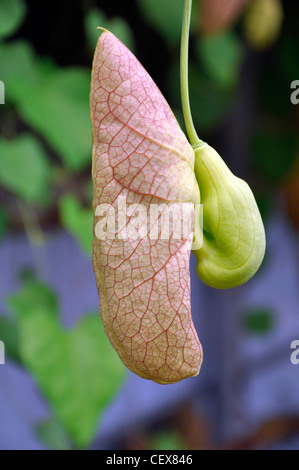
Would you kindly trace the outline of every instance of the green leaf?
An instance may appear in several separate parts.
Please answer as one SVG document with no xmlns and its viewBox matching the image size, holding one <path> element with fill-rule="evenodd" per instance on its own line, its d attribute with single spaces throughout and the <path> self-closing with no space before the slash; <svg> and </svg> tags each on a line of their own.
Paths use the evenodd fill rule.
<svg viewBox="0 0 299 470">
<path fill-rule="evenodd" d="M 23 0 L 1 0 L 0 5 L 0 37 L 5 37 L 10 35 L 14 33 L 18 28 L 22 22 L 25 16 L 26 12 L 26 6 Z"/>
<path fill-rule="evenodd" d="M 170 3 L 169 0 L 138 0 L 138 4 L 143 14 L 150 24 L 152 24 L 165 38 L 171 45 L 180 42 L 183 11 L 183 7 L 184 5 L 182 0 L 172 0 Z M 196 16 L 192 15 L 192 19 Z"/>
<path fill-rule="evenodd" d="M 21 364 L 21 359 L 19 346 L 19 335 L 17 323 L 11 319 L 5 316 L 0 316 L 0 340 L 4 342 L 5 346 L 5 351 L 8 356 L 14 361 Z"/>
<path fill-rule="evenodd" d="M 5 234 L 7 230 L 8 224 L 8 219 L 7 215 L 5 211 L 1 206 L 0 209 L 0 241 Z"/>
<path fill-rule="evenodd" d="M 5 88 L 6 102 L 12 102 L 17 105 L 24 99 L 29 99 L 40 84 L 41 76 L 38 63 L 33 49 L 30 44 L 24 41 L 15 41 L 11 43 L 0 44 L 0 53 L 1 75 L 0 79 L 4 82 Z"/>
<path fill-rule="evenodd" d="M 295 138 L 291 135 L 280 135 L 259 131 L 253 136 L 252 143 L 252 155 L 256 166 L 268 179 L 276 182 L 281 181 L 287 176 L 292 167 L 296 157 L 296 143 Z"/>
<path fill-rule="evenodd" d="M 197 51 L 200 58 L 207 73 L 211 79 L 223 86 L 233 86 L 237 83 L 239 76 L 239 70 L 243 54 L 243 49 L 237 36 L 233 31 L 228 31 L 219 35 L 203 38 L 197 42 Z"/>
<path fill-rule="evenodd" d="M 0 44 L 1 79 L 5 84 L 6 102 L 11 102 L 17 105 L 17 110 L 23 120 L 43 136 L 69 169 L 78 170 L 90 163 L 91 141 L 91 131 L 89 101 L 90 73 L 87 69 L 73 68 L 57 68 L 51 59 L 46 58 L 38 59 L 30 45 L 25 42 L 19 41 L 11 44 Z"/>
<path fill-rule="evenodd" d="M 56 419 L 52 418 L 45 421 L 39 422 L 35 427 L 35 432 L 37 436 L 49 449 L 54 450 L 72 450 L 72 447 L 69 438 L 64 429 Z"/>
<path fill-rule="evenodd" d="M 93 54 L 95 49 L 98 39 L 102 31 L 98 30 L 97 27 L 103 27 L 111 32 L 119 39 L 133 52 L 135 48 L 134 43 L 133 35 L 131 29 L 129 25 L 123 18 L 119 17 L 115 17 L 108 19 L 101 10 L 94 8 L 96 9 L 89 10 L 85 16 L 84 20 L 85 30 L 89 47 Z"/>
<path fill-rule="evenodd" d="M 49 188 L 49 165 L 47 157 L 42 147 L 35 137 L 29 134 L 23 134 L 10 141 L 0 138 L 0 183 L 8 189 L 16 194 L 27 202 L 33 202 L 38 204 L 47 201 Z"/>
<path fill-rule="evenodd" d="M 272 312 L 268 310 L 258 309 L 257 310 L 253 310 L 246 313 L 243 318 L 243 324 L 247 331 L 254 334 L 263 335 L 268 334 L 273 328 L 274 320 Z"/>
<path fill-rule="evenodd" d="M 86 315 L 72 330 L 65 330 L 61 327 L 55 306 L 48 295 L 37 297 L 37 293 L 40 289 L 45 293 L 50 289 L 46 286 L 41 288 L 41 283 L 31 282 L 24 286 L 22 290 L 8 299 L 8 303 L 17 317 L 20 337 L 20 350 L 23 361 L 52 407 L 54 414 L 66 430 L 77 447 L 83 448 L 88 446 L 94 435 L 101 415 L 124 379 L 125 369 L 106 336 L 98 313 Z"/>
<path fill-rule="evenodd" d="M 150 445 L 150 449 L 155 450 L 183 450 L 187 448 L 187 446 L 182 437 L 178 432 L 172 431 L 162 431 L 154 436 L 151 440 Z"/>
<path fill-rule="evenodd" d="M 92 208 L 87 209 L 83 208 L 75 197 L 71 195 L 65 195 L 60 201 L 60 215 L 62 224 L 77 240 L 83 250 L 91 257 L 92 253 L 93 223 L 93 212 Z"/>
<path fill-rule="evenodd" d="M 51 146 L 60 156 L 68 168 L 74 170 L 78 170 L 90 163 L 91 141 L 91 131 L 89 101 L 90 75 L 89 71 L 84 69 L 70 68 L 64 69 L 55 69 L 47 73 L 44 77 L 40 85 L 34 90 L 30 96 L 23 96 L 19 109 L 22 117 L 27 123 L 43 135 L 47 140 Z"/>
<path fill-rule="evenodd" d="M 199 69 L 192 63 L 189 64 L 189 86 L 191 109 L 195 127 L 201 132 L 214 128 L 224 116 L 230 106 L 231 102 L 232 91 L 226 88 L 224 88 L 204 76 Z M 180 81 L 179 74 L 179 68 L 175 66 L 169 69 L 169 88 L 176 105 L 179 109 L 181 105 L 180 90 L 179 85 Z"/>
<path fill-rule="evenodd" d="M 217 86 L 200 74 L 196 68 L 190 68 L 189 82 L 190 84 L 190 100 L 194 121 L 198 128 L 203 131 L 214 128 L 221 120 L 225 115 L 231 103 L 231 93 Z"/>
<path fill-rule="evenodd" d="M 29 311 L 27 312 L 33 311 L 40 307 L 51 313 L 51 315 L 58 316 L 58 302 L 57 298 L 55 294 L 49 286 L 41 282 L 35 281 L 30 275 L 26 275 L 24 283 L 24 287 L 21 292 L 8 297 L 7 303 L 13 312 Z"/>
</svg>

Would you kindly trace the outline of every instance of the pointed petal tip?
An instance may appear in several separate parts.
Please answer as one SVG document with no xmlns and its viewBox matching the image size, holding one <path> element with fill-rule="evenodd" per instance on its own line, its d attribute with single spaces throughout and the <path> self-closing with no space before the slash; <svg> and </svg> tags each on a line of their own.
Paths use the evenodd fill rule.
<svg viewBox="0 0 299 470">
<path fill-rule="evenodd" d="M 110 31 L 103 27 L 99 26 L 97 28 L 98 30 L 102 30 L 102 32 L 106 33 L 110 33 Z"/>
</svg>

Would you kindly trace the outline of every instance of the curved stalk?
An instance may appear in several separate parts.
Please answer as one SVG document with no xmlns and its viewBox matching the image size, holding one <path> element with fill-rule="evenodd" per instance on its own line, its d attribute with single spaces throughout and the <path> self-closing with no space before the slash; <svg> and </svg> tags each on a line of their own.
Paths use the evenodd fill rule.
<svg viewBox="0 0 299 470">
<path fill-rule="evenodd" d="M 191 113 L 189 97 L 188 72 L 188 60 L 189 38 L 190 24 L 192 4 L 192 0 L 185 0 L 182 27 L 180 61 L 181 96 L 183 112 L 186 130 L 189 138 L 190 143 L 193 148 L 197 148 L 203 145 L 204 143 L 198 136 L 195 129 Z"/>
</svg>

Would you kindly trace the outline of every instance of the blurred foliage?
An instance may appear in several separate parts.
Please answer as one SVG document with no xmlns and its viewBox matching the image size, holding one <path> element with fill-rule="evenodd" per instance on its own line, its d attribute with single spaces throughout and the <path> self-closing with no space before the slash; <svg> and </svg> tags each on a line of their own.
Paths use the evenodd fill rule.
<svg viewBox="0 0 299 470">
<path fill-rule="evenodd" d="M 179 68 L 179 45 L 181 30 L 183 0 L 138 0 L 124 4 L 120 2 L 73 0 L 73 11 L 76 23 L 69 42 L 65 41 L 65 18 L 62 7 L 43 1 L 45 16 L 40 26 L 40 10 L 24 0 L 0 0 L 0 78 L 5 84 L 5 105 L 0 105 L 0 192 L 4 197 L 0 209 L 0 237 L 26 223 L 26 234 L 33 240 L 32 232 L 58 225 L 72 234 L 86 255 L 90 258 L 93 220 L 91 178 L 91 129 L 89 113 L 89 92 L 90 72 L 94 48 L 100 33 L 98 26 L 108 29 L 121 39 L 138 57 L 142 63 L 150 63 L 158 85 L 163 90 L 182 126 Z M 272 207 L 275 197 L 293 170 L 293 163 L 298 151 L 298 109 L 290 104 L 290 83 L 299 77 L 298 47 L 299 40 L 292 2 L 269 0 L 266 8 L 264 0 L 194 0 L 190 42 L 190 100 L 195 126 L 200 137 L 210 141 L 219 138 L 228 115 L 248 85 L 244 70 L 253 71 L 250 100 L 255 100 L 255 112 L 248 117 L 243 108 L 236 116 L 247 124 L 249 153 L 259 200 L 264 208 Z M 93 438 L 102 413 L 123 380 L 124 369 L 105 336 L 98 314 L 88 312 L 72 330 L 67 331 L 61 326 L 59 305 L 55 293 L 46 285 L 29 277 L 24 282 L 22 288 L 8 299 L 13 316 L 0 316 L 0 338 L 4 340 L 9 357 L 30 372 L 54 413 L 50 419 L 36 425 L 35 432 L 47 447 L 57 449 L 87 447 Z M 245 315 L 246 328 L 252 332 L 265 333 L 271 329 L 273 317 L 269 311 L 254 311 Z M 181 449 L 184 444 L 173 434 L 163 433 L 153 441 L 153 449 Z M 26 216 L 22 221 L 18 207 L 26 208 Z M 57 49 L 60 45 L 68 55 L 64 59 Z"/>
<path fill-rule="evenodd" d="M 4 342 L 5 346 L 6 353 L 10 359 L 19 364 L 23 363 L 22 362 L 19 347 L 19 334 L 17 324 L 12 318 L 5 316 L 0 316 L 0 336 L 2 341 Z"/>
<path fill-rule="evenodd" d="M 203 133 L 212 129 L 218 124 L 225 115 L 231 102 L 231 91 L 228 87 L 223 87 L 216 82 L 214 82 L 207 78 L 197 65 L 190 63 L 189 68 L 189 88 L 191 108 L 194 122 L 197 129 L 201 129 Z M 182 126 L 184 126 L 183 119 L 178 117 L 181 113 L 180 108 L 181 97 L 180 99 L 179 76 L 179 64 L 174 64 L 173 68 L 169 69 L 168 84 L 169 82 L 169 91 L 172 100 L 175 104 L 175 109 L 179 110 L 176 114 Z"/>
<path fill-rule="evenodd" d="M 161 431 L 151 437 L 149 444 L 149 448 L 152 450 L 186 450 L 188 447 L 183 437 L 179 432 L 175 430 L 170 429 L 168 430 Z"/>
<path fill-rule="evenodd" d="M 72 330 L 66 330 L 62 328 L 60 322 L 58 301 L 54 292 L 46 285 L 39 281 L 31 280 L 25 283 L 20 291 L 8 297 L 7 303 L 14 316 L 16 325 L 6 324 L 6 330 L 17 327 L 19 340 L 16 351 L 25 367 L 30 371 L 40 389 L 50 404 L 54 414 L 67 432 L 75 446 L 81 448 L 88 446 L 94 435 L 101 415 L 124 379 L 125 369 L 109 342 L 104 332 L 98 313 L 87 313 Z"/>
<path fill-rule="evenodd" d="M 25 3 L 21 0 L 1 0 L 1 4 L 0 27 L 0 37 L 4 37 L 13 34 L 20 25 L 25 16 L 26 12 L 26 7 Z"/>
<path fill-rule="evenodd" d="M 299 208 L 298 204 L 299 196 L 299 158 L 298 155 L 286 181 L 284 188 L 284 193 L 286 205 L 287 214 L 295 229 L 299 230 Z"/>
<path fill-rule="evenodd" d="M 240 67 L 243 57 L 243 52 L 241 44 L 238 38 L 234 32 L 230 31 L 216 36 L 205 38 L 197 42 L 197 47 L 199 56 L 210 79 L 223 86 L 231 87 L 236 85 L 239 77 Z"/>
<path fill-rule="evenodd" d="M 92 238 L 93 210 L 90 206 L 88 209 L 82 208 L 78 200 L 74 196 L 70 195 L 64 195 L 60 200 L 60 218 L 64 227 L 72 234 L 73 234 L 78 241 L 82 249 L 91 257 L 92 253 Z"/>
<path fill-rule="evenodd" d="M 274 41 L 278 39 L 283 19 L 283 8 L 281 0 L 251 0 L 247 9 L 244 22 L 244 32 L 248 41 L 254 48 L 262 50 L 270 46 Z"/>
<path fill-rule="evenodd" d="M 134 39 L 130 28 L 127 22 L 123 18 L 119 17 L 115 17 L 108 19 L 106 15 L 99 9 L 92 9 L 87 12 L 84 19 L 84 23 L 88 46 L 93 55 L 96 45 L 101 32 L 97 27 L 103 27 L 114 34 L 117 37 L 134 53 L 135 46 L 134 43 Z"/>
<path fill-rule="evenodd" d="M 89 164 L 90 160 L 90 152 L 91 132 L 89 118 L 90 114 L 89 107 L 89 97 L 90 75 L 88 70 L 81 70 L 73 68 L 63 69 L 47 68 L 44 77 L 41 73 L 41 80 L 39 84 L 30 95 L 24 93 L 22 99 L 19 104 L 19 110 L 21 115 L 25 122 L 40 133 L 60 156 L 67 167 L 73 170 L 77 170 Z"/>
<path fill-rule="evenodd" d="M 89 88 L 90 76 L 88 70 L 72 68 L 59 69 L 52 60 L 38 59 L 30 45 L 22 41 L 17 41 L 10 44 L 0 44 L 0 61 L 4 71 L 1 76 L 2 80 L 6 83 L 6 103 L 15 103 L 20 118 L 39 133 L 58 154 L 69 169 L 77 170 L 89 163 L 91 134 L 89 118 Z"/>
<path fill-rule="evenodd" d="M 288 174 L 293 165 L 296 155 L 296 141 L 294 136 L 290 135 L 280 135 L 259 131 L 253 136 L 252 143 L 252 150 L 255 164 L 268 179 L 275 181 L 282 181 Z"/>
<path fill-rule="evenodd" d="M 174 45 L 180 41 L 181 29 L 182 22 L 183 0 L 172 0 L 170 5 L 169 0 L 138 0 L 138 5 L 146 19 L 166 40 L 170 45 Z M 192 25 L 194 25 L 195 18 L 194 9 L 196 2 L 193 3 Z"/>
<path fill-rule="evenodd" d="M 52 418 L 41 422 L 35 425 L 35 432 L 40 441 L 44 443 L 48 449 L 55 450 L 73 450 L 72 444 L 67 434 L 64 429 L 56 419 Z"/>
<path fill-rule="evenodd" d="M 5 209 L 0 206 L 0 241 L 6 232 L 8 224 L 8 218 Z"/>
<path fill-rule="evenodd" d="M 272 331 L 274 324 L 274 316 L 272 310 L 262 309 L 255 309 L 257 310 L 252 310 L 245 313 L 242 318 L 244 327 L 249 333 L 257 335 L 264 335 L 269 333 Z"/>
<path fill-rule="evenodd" d="M 30 134 L 21 134 L 9 141 L 0 138 L 0 182 L 2 185 L 18 195 L 22 199 L 27 202 L 32 202 L 41 203 L 49 198 L 49 176 L 50 166 L 45 151 L 36 138 Z"/>
<path fill-rule="evenodd" d="M 194 55 L 190 54 L 189 69 L 189 87 L 191 108 L 195 126 L 198 130 L 199 135 L 204 132 L 217 128 L 228 111 L 237 88 L 240 75 L 240 68 L 244 58 L 243 47 L 240 39 L 234 31 L 226 31 L 220 34 L 202 37 L 198 33 L 197 28 L 193 29 L 193 34 L 191 37 L 191 45 L 194 44 Z M 169 68 L 168 79 L 169 90 L 176 109 L 180 109 L 181 105 L 180 88 L 179 60 L 174 60 L 173 65 Z"/>
<path fill-rule="evenodd" d="M 10 104 L 11 103 L 18 107 L 26 97 L 30 96 L 38 86 L 41 79 L 39 67 L 39 63 L 36 57 L 32 46 L 28 42 L 20 40 L 6 43 L 0 43 L 1 76 L 1 78 L 6 85 L 5 93 L 6 95 L 6 103 Z"/>
<path fill-rule="evenodd" d="M 298 52 L 299 44 L 299 35 L 293 35 L 286 31 L 282 37 L 278 45 L 278 59 L 281 71 L 289 84 L 298 76 L 299 70 Z"/>
</svg>

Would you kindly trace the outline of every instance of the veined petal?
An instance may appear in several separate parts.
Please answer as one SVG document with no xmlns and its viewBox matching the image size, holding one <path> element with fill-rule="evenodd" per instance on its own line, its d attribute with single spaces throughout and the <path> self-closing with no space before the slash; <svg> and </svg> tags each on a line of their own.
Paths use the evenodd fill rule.
<svg viewBox="0 0 299 470">
<path fill-rule="evenodd" d="M 194 203 L 200 203 L 199 189 L 194 172 L 194 152 L 180 128 L 169 106 L 149 75 L 130 51 L 111 32 L 104 32 L 99 39 L 93 63 L 90 100 L 93 131 L 93 169 L 95 222 L 94 226 L 93 263 L 100 300 L 100 311 L 106 332 L 112 344 L 127 367 L 142 377 L 161 383 L 172 383 L 198 374 L 202 360 L 202 350 L 191 317 L 189 260 L 193 235 Z M 99 237 L 99 216 L 104 205 L 111 218 L 109 228 Z M 137 231 L 133 213 L 129 213 L 133 206 L 135 213 L 142 212 L 147 224 L 139 223 Z M 183 217 L 188 221 L 180 237 L 177 237 L 177 224 Z M 158 237 L 153 237 L 151 231 L 159 222 Z M 151 218 L 153 206 L 160 216 Z M 173 216 L 163 218 L 164 214 L 169 215 L 169 209 Z M 161 236 L 165 230 L 168 236 Z"/>
</svg>

